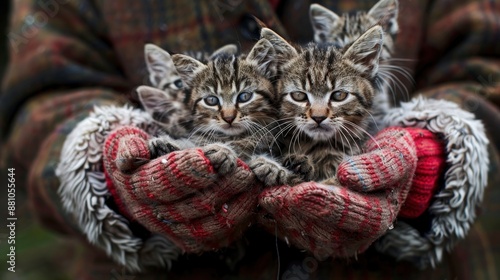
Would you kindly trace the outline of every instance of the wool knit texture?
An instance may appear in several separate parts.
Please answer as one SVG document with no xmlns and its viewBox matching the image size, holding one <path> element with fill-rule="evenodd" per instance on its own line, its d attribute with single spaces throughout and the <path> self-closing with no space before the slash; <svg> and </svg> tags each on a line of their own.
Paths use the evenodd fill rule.
<svg viewBox="0 0 500 280">
<path fill-rule="evenodd" d="M 414 141 L 418 159 L 417 164 L 410 191 L 406 200 L 400 209 L 399 216 L 406 218 L 416 218 L 422 215 L 428 208 L 437 189 L 446 164 L 445 160 L 446 156 L 444 142 L 435 134 L 426 129 L 414 128 L 405 128 L 410 134 Z"/>
<path fill-rule="evenodd" d="M 58 191 L 60 182 L 53 172 L 60 158 L 61 145 L 78 122 L 96 105 L 121 105 L 130 102 L 128 94 L 145 80 L 145 67 L 143 54 L 144 43 L 154 43 L 174 53 L 203 50 L 210 52 L 225 44 L 241 44 L 243 52 L 255 44 L 255 39 L 247 37 L 245 15 L 255 15 L 279 34 L 293 42 L 306 43 L 313 38 L 308 12 L 309 3 L 318 3 L 339 14 L 356 10 L 368 10 L 378 1 L 330 0 L 306 1 L 281 1 L 276 14 L 266 0 L 224 1 L 61 1 L 13 0 L 8 36 L 10 55 L 0 98 L 0 135 L 6 142 L 1 154 L 9 168 L 16 168 L 16 186 L 27 193 L 26 197 L 33 211 L 23 219 L 34 218 L 44 227 L 78 240 L 80 224 L 71 213 L 64 211 Z M 464 242 L 460 242 L 452 257 L 443 259 L 443 264 L 435 269 L 422 271 L 389 258 L 376 258 L 366 262 L 360 255 L 357 262 L 320 262 L 311 278 L 336 279 L 446 279 L 465 277 L 472 279 L 498 279 L 500 263 L 500 241 L 498 237 L 500 206 L 500 175 L 498 162 L 500 147 L 500 99 L 499 80 L 500 66 L 498 40 L 500 36 L 500 6 L 497 1 L 478 0 L 448 1 L 419 0 L 415 1 L 400 1 L 399 32 L 393 57 L 412 75 L 412 79 L 402 79 L 411 95 L 397 94 L 394 98 L 407 100 L 417 93 L 430 97 L 453 101 L 470 110 L 486 124 L 491 144 L 490 181 L 482 208 L 486 209 Z M 110 271 L 122 269 L 93 256 L 101 254 L 101 249 L 82 241 L 81 252 L 72 261 L 80 272 L 65 278 L 91 278 L 110 279 Z M 250 279 L 276 279 L 276 259 L 271 257 L 275 251 L 274 246 L 266 246 L 267 251 L 257 251 L 260 246 L 248 246 L 248 252 L 255 256 L 242 263 L 238 272 Z M 212 279 L 224 278 L 212 273 L 218 258 L 198 262 L 192 258 L 175 263 Z M 155 270 L 149 275 L 139 275 L 136 279 L 189 278 Z M 62 265 L 59 254 L 49 254 L 43 258 L 53 264 Z M 274 235 L 269 234 L 268 238 L 252 244 L 261 244 L 265 241 L 274 242 Z M 114 228 L 104 227 L 101 235 L 110 235 Z M 51 271 L 62 271 L 70 268 L 49 266 Z M 281 255 L 281 268 L 287 268 L 289 264 Z M 293 261 L 298 264 L 306 258 L 300 254 Z M 30 15 L 35 17 L 35 22 L 28 21 Z M 300 274 L 292 274 L 297 278 L 305 278 Z"/>
<path fill-rule="evenodd" d="M 259 202 L 265 211 L 260 220 L 268 230 L 273 231 L 277 229 L 280 236 L 302 249 L 309 251 L 319 260 L 330 256 L 337 257 L 350 257 L 366 250 L 375 240 L 392 227 L 400 208 L 407 196 L 411 186 L 411 180 L 417 166 L 417 155 L 411 134 L 402 128 L 389 128 L 376 135 L 375 141 L 366 146 L 367 153 L 353 157 L 339 165 L 338 178 L 342 186 L 328 186 L 313 182 L 304 183 L 293 187 L 286 186 L 267 189 L 261 194 Z M 270 213 L 275 220 L 269 219 Z"/>
<path fill-rule="evenodd" d="M 177 246 L 190 253 L 198 253 L 226 246 L 243 234 L 251 221 L 259 189 L 251 171 L 244 163 L 238 160 L 235 171 L 221 176 L 214 167 L 215 163 L 206 155 L 203 149 L 190 149 L 171 153 L 151 160 L 147 142 L 149 135 L 138 128 L 125 126 L 109 134 L 104 147 L 104 163 L 109 189 L 121 212 L 130 219 L 138 222 L 152 232 L 167 235 Z M 144 164 L 137 166 L 135 164 L 144 160 Z"/>
<path fill-rule="evenodd" d="M 407 218 L 416 218 L 423 214 L 429 205 L 438 185 L 438 181 L 445 165 L 445 151 L 444 144 L 437 135 L 425 129 L 417 128 L 401 128 L 383 131 L 379 135 L 376 142 L 370 141 L 366 144 L 365 148 L 369 150 L 377 149 L 378 146 L 387 146 L 397 150 L 399 144 L 393 141 L 394 133 L 405 131 L 406 136 L 412 139 L 418 160 L 410 191 L 406 200 L 400 209 L 399 216 Z M 405 168 L 402 163 L 398 158 L 387 158 L 385 154 L 365 154 L 356 158 L 368 167 L 362 170 L 358 169 L 351 173 L 348 172 L 349 168 L 349 164 L 342 164 L 338 170 L 338 176 L 347 180 L 340 182 L 344 185 L 351 186 L 356 189 L 360 187 L 359 191 L 369 191 L 369 188 L 375 188 L 382 187 L 392 180 L 398 180 L 397 176 L 401 176 L 401 170 Z"/>
</svg>

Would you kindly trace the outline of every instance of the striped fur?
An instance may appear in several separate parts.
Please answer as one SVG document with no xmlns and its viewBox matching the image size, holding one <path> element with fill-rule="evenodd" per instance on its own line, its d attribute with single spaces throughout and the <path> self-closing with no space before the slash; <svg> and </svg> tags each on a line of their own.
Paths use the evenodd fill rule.
<svg viewBox="0 0 500 280">
<path fill-rule="evenodd" d="M 399 78 L 412 79 L 405 70 L 395 65 L 391 59 L 394 49 L 395 38 L 399 30 L 397 19 L 399 10 L 399 5 L 398 0 L 380 0 L 368 11 L 357 11 L 354 13 L 344 13 L 340 16 L 328 9 L 318 4 L 311 4 L 309 13 L 314 32 L 314 41 L 317 43 L 324 43 L 333 44 L 340 48 L 350 45 L 366 31 L 373 26 L 378 24 L 384 29 L 384 38 L 383 47 L 380 60 L 380 68 L 379 75 L 383 77 L 380 81 L 382 89 L 374 98 L 373 118 L 376 120 L 373 126 L 368 129 L 373 132 L 380 124 L 384 114 L 391 106 L 390 92 L 394 95 L 407 92 Z M 392 92 L 392 87 L 402 92 Z M 396 73 L 401 74 L 398 79 Z"/>
<path fill-rule="evenodd" d="M 367 136 L 366 129 L 368 125 L 374 97 L 380 90 L 379 86 L 378 65 L 384 37 L 382 27 L 376 26 L 367 31 L 350 46 L 339 50 L 336 46 L 327 44 L 311 44 L 294 52 L 286 51 L 293 47 L 271 30 L 263 29 L 263 37 L 269 39 L 278 53 L 282 54 L 279 70 L 282 74 L 277 82 L 277 91 L 280 96 L 281 134 L 286 144 L 283 160 L 285 167 L 299 173 L 304 180 L 314 180 L 333 184 L 337 166 L 346 154 L 353 154 L 358 152 L 361 144 Z"/>
<path fill-rule="evenodd" d="M 368 11 L 357 11 L 354 13 L 345 13 L 340 16 L 326 8 L 318 4 L 312 4 L 310 7 L 310 18 L 314 32 L 314 40 L 318 43 L 332 43 L 339 47 L 344 47 L 352 43 L 371 27 L 375 25 L 380 25 L 383 29 L 385 33 L 384 39 L 383 50 L 381 56 L 381 60 L 390 59 L 394 46 L 394 40 L 399 28 L 397 23 L 398 9 L 398 0 L 381 0 Z"/>
<path fill-rule="evenodd" d="M 189 133 L 187 138 L 197 146 L 202 146 L 216 142 L 229 144 L 243 160 L 249 159 L 251 155 L 269 150 L 272 139 L 266 140 L 271 137 L 266 131 L 266 126 L 275 120 L 277 116 L 276 101 L 277 99 L 272 85 L 268 78 L 275 73 L 271 70 L 270 57 L 265 54 L 273 51 L 267 47 L 271 44 L 266 40 L 261 40 L 256 44 L 251 52 L 244 57 L 225 52 L 216 53 L 205 63 L 186 55 L 180 54 L 171 55 L 170 59 L 184 85 L 184 99 L 182 103 L 185 108 L 182 113 L 186 120 L 178 120 L 174 125 L 182 122 Z M 157 89 L 142 86 L 137 90 L 144 105 L 149 104 L 153 107 L 162 99 L 167 100 L 167 94 Z"/>
<path fill-rule="evenodd" d="M 145 55 L 145 60 L 149 76 L 149 80 L 152 86 L 166 91 L 171 90 L 178 90 L 182 88 L 182 81 L 174 66 L 173 62 L 170 57 L 170 54 L 161 48 L 153 44 L 146 44 L 144 49 Z M 198 60 L 206 62 L 223 53 L 230 54 L 237 54 L 237 45 L 229 44 L 218 49 L 211 54 L 204 52 L 186 52 L 186 54 Z"/>
<path fill-rule="evenodd" d="M 169 135 L 175 138 L 187 136 L 190 128 L 191 120 L 191 112 L 185 105 L 188 97 L 183 89 L 183 83 L 169 53 L 154 44 L 146 44 L 144 50 L 146 64 L 148 71 L 150 84 L 154 87 L 162 90 L 163 93 L 152 91 L 143 91 L 143 94 L 138 94 L 144 108 L 163 129 Z M 190 52 L 189 55 L 201 61 L 210 61 L 215 57 L 224 53 L 233 54 L 237 54 L 237 46 L 230 44 L 218 49 L 211 54 L 204 52 Z"/>
</svg>

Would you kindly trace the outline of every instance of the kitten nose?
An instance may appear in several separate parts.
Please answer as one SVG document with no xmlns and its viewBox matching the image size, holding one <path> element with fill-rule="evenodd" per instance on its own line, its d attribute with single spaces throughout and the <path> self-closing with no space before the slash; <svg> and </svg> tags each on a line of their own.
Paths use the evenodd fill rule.
<svg viewBox="0 0 500 280">
<path fill-rule="evenodd" d="M 324 120 L 326 119 L 326 116 L 312 116 L 311 118 L 318 124 L 319 124 Z"/>
<path fill-rule="evenodd" d="M 233 115 L 229 116 L 225 116 L 223 117 L 224 121 L 225 121 L 229 124 L 233 124 L 231 123 L 235 120 L 235 116 Z"/>
</svg>

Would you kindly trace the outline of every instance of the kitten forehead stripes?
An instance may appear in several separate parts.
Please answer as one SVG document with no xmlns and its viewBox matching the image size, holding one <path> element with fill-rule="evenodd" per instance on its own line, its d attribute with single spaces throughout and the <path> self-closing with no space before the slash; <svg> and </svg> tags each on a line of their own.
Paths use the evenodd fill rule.
<svg viewBox="0 0 500 280">
<path fill-rule="evenodd" d="M 229 86 L 234 87 L 238 90 L 240 85 L 239 76 L 240 67 L 239 66 L 239 60 L 236 56 L 232 55 L 228 56 L 224 55 L 225 56 L 218 56 L 208 65 L 212 71 L 213 77 L 209 84 L 217 91 L 224 90 L 224 88 Z"/>
</svg>

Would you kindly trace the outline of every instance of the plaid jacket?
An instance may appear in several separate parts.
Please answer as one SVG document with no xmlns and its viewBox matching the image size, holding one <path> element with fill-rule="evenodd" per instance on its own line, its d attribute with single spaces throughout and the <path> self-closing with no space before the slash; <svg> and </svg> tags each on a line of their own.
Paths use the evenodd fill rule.
<svg viewBox="0 0 500 280">
<path fill-rule="evenodd" d="M 255 15 L 271 28 L 291 41 L 302 43 L 313 40 L 308 14 L 309 1 L 224 0 L 210 1 L 152 1 L 21 0 L 14 2 L 9 38 L 10 64 L 4 78 L 0 106 L 0 125 L 4 147 L 2 154 L 4 164 L 16 168 L 19 189 L 24 188 L 39 220 L 45 225 L 63 234 L 81 236 L 72 218 L 63 211 L 57 191 L 59 183 L 54 173 L 65 138 L 78 121 L 86 117 L 94 105 L 136 103 L 135 87 L 146 82 L 143 48 L 145 43 L 154 43 L 172 52 L 191 50 L 213 50 L 224 44 L 237 43 L 245 50 L 258 39 L 258 29 L 250 15 Z M 490 140 L 491 172 L 480 218 L 467 236 L 435 270 L 419 271 L 408 264 L 381 257 L 369 251 L 354 261 L 313 262 L 304 255 L 284 246 L 280 247 L 281 272 L 291 278 L 341 279 L 346 278 L 358 279 L 397 278 L 399 274 L 408 279 L 496 279 L 500 273 L 500 242 L 494 238 L 500 229 L 499 210 L 500 195 L 498 167 L 500 144 L 500 111 L 500 2 L 464 0 L 452 1 L 400 1 L 399 31 L 394 58 L 401 58 L 401 65 L 410 70 L 415 82 L 405 80 L 412 93 L 454 101 L 475 114 L 485 124 Z M 260 240 L 232 270 L 214 255 L 184 257 L 175 264 L 171 276 L 177 279 L 215 278 L 262 279 L 275 279 L 278 265 L 274 239 L 257 234 L 248 240 Z M 80 277 L 108 278 L 115 265 L 99 250 L 88 245 L 77 272 Z M 368 10 L 376 1 L 315 1 L 335 11 Z M 168 273 L 162 270 L 143 275 L 139 279 L 163 279 Z M 398 99 L 404 100 L 410 97 L 402 95 Z"/>
</svg>

